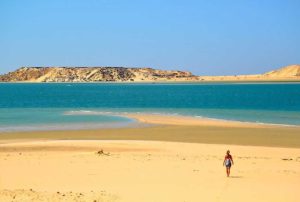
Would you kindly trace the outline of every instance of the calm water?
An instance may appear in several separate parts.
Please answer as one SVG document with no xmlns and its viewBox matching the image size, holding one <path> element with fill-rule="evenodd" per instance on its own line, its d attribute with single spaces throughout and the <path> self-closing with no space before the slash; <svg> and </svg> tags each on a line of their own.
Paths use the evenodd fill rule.
<svg viewBox="0 0 300 202">
<path fill-rule="evenodd" d="M 12 84 L 0 83 L 0 131 L 51 129 L 72 129 L 106 127 L 121 127 L 132 124 L 133 120 L 118 116 L 118 112 L 132 112 L 163 113 L 205 117 L 221 119 L 255 122 L 294 125 L 300 125 L 300 83 L 254 84 L 112 84 L 96 83 L 74 84 L 59 83 L 23 84 Z"/>
</svg>

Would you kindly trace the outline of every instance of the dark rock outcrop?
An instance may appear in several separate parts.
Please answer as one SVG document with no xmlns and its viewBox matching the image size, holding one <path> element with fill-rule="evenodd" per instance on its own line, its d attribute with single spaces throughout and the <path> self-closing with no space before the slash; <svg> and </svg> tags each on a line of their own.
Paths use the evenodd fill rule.
<svg viewBox="0 0 300 202">
<path fill-rule="evenodd" d="M 143 81 L 149 82 L 154 81 L 184 81 L 197 80 L 198 78 L 189 72 L 179 71 L 168 71 L 160 70 L 149 68 L 135 68 L 113 67 L 23 67 L 15 71 L 1 76 L 0 77 L 0 81 L 3 82 L 104 82 L 108 81 L 113 82 Z"/>
</svg>

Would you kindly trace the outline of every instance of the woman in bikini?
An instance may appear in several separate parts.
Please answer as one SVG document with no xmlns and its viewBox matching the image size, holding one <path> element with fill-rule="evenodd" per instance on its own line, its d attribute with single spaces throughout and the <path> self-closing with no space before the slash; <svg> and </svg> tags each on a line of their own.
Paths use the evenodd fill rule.
<svg viewBox="0 0 300 202">
<path fill-rule="evenodd" d="M 223 164 L 223 167 L 225 164 L 226 168 L 227 177 L 229 177 L 230 173 L 230 171 L 231 165 L 235 164 L 233 162 L 232 155 L 231 157 L 230 152 L 231 151 L 227 150 Z"/>
</svg>

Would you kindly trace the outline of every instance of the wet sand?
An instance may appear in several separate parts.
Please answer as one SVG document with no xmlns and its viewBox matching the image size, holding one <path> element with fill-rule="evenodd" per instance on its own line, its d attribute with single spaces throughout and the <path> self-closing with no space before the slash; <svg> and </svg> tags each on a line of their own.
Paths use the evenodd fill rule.
<svg viewBox="0 0 300 202">
<path fill-rule="evenodd" d="M 88 130 L 66 131 L 46 131 L 24 132 L 5 132 L 0 133 L 0 142 L 16 141 L 45 140 L 104 140 L 148 140 L 163 141 L 182 142 L 199 143 L 220 144 L 241 145 L 282 147 L 289 147 L 300 148 L 300 126 L 295 127 L 237 122 L 198 118 L 179 116 L 171 116 L 147 114 L 128 114 L 124 115 L 150 125 L 132 128 L 118 128 L 106 129 Z"/>
</svg>

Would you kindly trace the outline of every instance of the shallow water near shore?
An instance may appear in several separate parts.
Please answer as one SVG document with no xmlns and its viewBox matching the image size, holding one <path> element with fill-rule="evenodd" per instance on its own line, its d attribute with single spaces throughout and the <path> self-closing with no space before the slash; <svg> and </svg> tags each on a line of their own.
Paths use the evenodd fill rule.
<svg viewBox="0 0 300 202">
<path fill-rule="evenodd" d="M 0 88 L 0 131 L 71 129 L 103 128 L 112 127 L 126 127 L 132 124 L 134 120 L 124 117 L 124 113 L 152 113 L 198 117 L 205 117 L 217 119 L 262 123 L 290 125 L 300 125 L 300 83 L 294 83 L 234 84 L 227 83 L 185 84 L 140 84 L 76 83 L 1 83 Z"/>
</svg>

